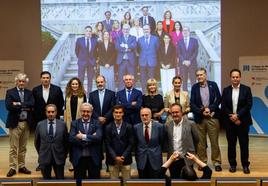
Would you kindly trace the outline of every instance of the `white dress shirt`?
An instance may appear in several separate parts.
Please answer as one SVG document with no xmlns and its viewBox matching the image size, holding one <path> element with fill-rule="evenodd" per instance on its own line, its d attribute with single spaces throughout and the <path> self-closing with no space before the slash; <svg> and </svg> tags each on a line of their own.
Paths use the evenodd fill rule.
<svg viewBox="0 0 268 186">
<path fill-rule="evenodd" d="M 181 142 L 182 134 L 182 127 L 183 117 L 180 122 L 177 124 L 174 123 L 173 132 L 173 143 L 174 151 L 177 151 L 182 152 L 182 140 Z"/>
<path fill-rule="evenodd" d="M 232 99 L 233 113 L 237 113 L 237 108 L 239 95 L 240 89 L 240 83 L 237 87 L 233 87 L 232 85 Z"/>
</svg>

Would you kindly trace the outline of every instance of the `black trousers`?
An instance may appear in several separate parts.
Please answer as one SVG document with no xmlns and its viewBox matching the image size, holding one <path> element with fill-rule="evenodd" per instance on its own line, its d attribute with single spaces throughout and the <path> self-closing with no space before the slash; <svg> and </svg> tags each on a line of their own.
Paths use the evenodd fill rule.
<svg viewBox="0 0 268 186">
<path fill-rule="evenodd" d="M 170 177 L 173 179 L 176 178 L 180 178 L 181 176 L 181 171 L 184 166 L 185 166 L 185 162 L 184 159 L 180 159 L 176 161 L 175 161 L 170 165 L 169 169 L 170 173 Z"/>
<path fill-rule="evenodd" d="M 242 166 L 248 167 L 250 163 L 248 159 L 249 159 L 249 135 L 248 137 L 249 130 L 249 126 L 242 123 L 238 126 L 233 123 L 229 122 L 231 123 L 227 123 L 226 130 L 226 135 L 228 143 L 228 159 L 230 166 L 237 166 L 236 155 L 236 149 L 237 139 L 238 137 L 240 147 L 240 151 L 241 159 Z"/>
<path fill-rule="evenodd" d="M 144 169 L 138 169 L 139 178 L 144 179 L 150 179 L 159 178 L 160 170 L 161 169 L 155 170 L 153 169 L 151 165 L 149 160 L 147 158 L 147 161 Z"/>
<path fill-rule="evenodd" d="M 88 157 L 81 157 L 79 160 L 78 165 L 74 167 L 74 178 L 79 179 L 99 179 L 100 177 L 100 169 L 99 165 L 95 165 L 93 162 L 91 157 L 90 156 Z"/>
<path fill-rule="evenodd" d="M 40 166 L 42 175 L 44 179 L 49 179 L 53 178 L 51 176 L 52 167 L 53 169 L 57 180 L 58 179 L 64 179 L 64 164 L 60 165 L 57 165 L 54 159 L 52 159 L 51 163 L 47 164 L 41 164 Z"/>
</svg>

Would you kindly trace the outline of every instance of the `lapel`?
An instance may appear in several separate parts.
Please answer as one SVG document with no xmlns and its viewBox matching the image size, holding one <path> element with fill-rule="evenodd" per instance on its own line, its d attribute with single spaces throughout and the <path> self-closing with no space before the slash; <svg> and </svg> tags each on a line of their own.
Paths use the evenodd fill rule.
<svg viewBox="0 0 268 186">
<path fill-rule="evenodd" d="M 140 123 L 138 127 L 138 133 L 143 144 L 146 144 L 144 133 L 143 128 L 143 123 Z"/>
<path fill-rule="evenodd" d="M 80 131 L 85 134 L 85 131 L 84 126 L 81 118 L 80 120 L 79 118 L 78 123 L 78 131 L 76 132 Z"/>
<path fill-rule="evenodd" d="M 106 105 L 105 103 L 108 103 L 108 100 L 107 100 L 109 96 L 109 94 L 106 88 L 105 91 L 103 101 L 102 111 L 105 111 Z"/>
<path fill-rule="evenodd" d="M 96 90 L 95 95 L 98 108 L 95 109 L 99 110 L 100 115 L 101 113 L 101 108 L 100 101 L 99 94 L 98 90 Z"/>
<path fill-rule="evenodd" d="M 126 123 L 123 122 L 120 130 L 119 136 L 121 139 L 121 136 L 125 134 L 126 130 Z"/>
<path fill-rule="evenodd" d="M 17 100 L 21 100 L 20 99 L 19 93 L 16 86 L 14 89 L 14 96 L 15 96 Z M 25 90 L 24 92 L 24 98 L 25 96 Z"/>
</svg>

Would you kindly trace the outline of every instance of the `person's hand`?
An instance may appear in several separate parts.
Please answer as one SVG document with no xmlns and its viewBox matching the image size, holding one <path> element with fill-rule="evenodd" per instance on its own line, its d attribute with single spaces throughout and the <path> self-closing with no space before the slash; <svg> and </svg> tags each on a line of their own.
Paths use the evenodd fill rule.
<svg viewBox="0 0 268 186">
<path fill-rule="evenodd" d="M 133 106 L 137 105 L 137 101 L 132 101 L 131 104 Z"/>
<path fill-rule="evenodd" d="M 122 156 L 116 156 L 115 159 L 115 163 L 118 165 L 123 165 L 124 159 L 124 157 Z"/>
<path fill-rule="evenodd" d="M 182 155 L 179 151 L 175 151 L 175 153 L 174 151 L 170 158 L 173 162 L 174 161 L 178 160 L 181 156 Z"/>
<path fill-rule="evenodd" d="M 76 138 L 81 140 L 83 138 L 84 134 L 82 133 L 80 132 L 82 131 L 78 131 L 78 134 L 76 134 Z"/>
<path fill-rule="evenodd" d="M 193 154 L 188 152 L 186 154 L 186 158 L 193 161 L 196 161 L 197 157 Z"/>
<path fill-rule="evenodd" d="M 157 112 L 159 113 L 155 113 L 154 112 L 153 117 L 157 118 L 161 117 L 161 113 Z"/>
<path fill-rule="evenodd" d="M 102 125 L 106 122 L 106 118 L 104 117 L 98 117 L 98 120 L 101 125 Z"/>
<path fill-rule="evenodd" d="M 105 68 L 109 68 L 111 66 L 109 64 L 105 64 Z"/>
<path fill-rule="evenodd" d="M 230 120 L 235 123 L 238 119 L 239 121 L 238 115 L 236 114 L 230 114 L 229 117 L 230 115 Z"/>
<path fill-rule="evenodd" d="M 237 119 L 234 123 L 239 126 L 241 124 L 241 120 Z"/>
<path fill-rule="evenodd" d="M 205 109 L 204 107 L 203 115 L 206 116 L 210 116 L 210 109 L 206 107 Z"/>
</svg>

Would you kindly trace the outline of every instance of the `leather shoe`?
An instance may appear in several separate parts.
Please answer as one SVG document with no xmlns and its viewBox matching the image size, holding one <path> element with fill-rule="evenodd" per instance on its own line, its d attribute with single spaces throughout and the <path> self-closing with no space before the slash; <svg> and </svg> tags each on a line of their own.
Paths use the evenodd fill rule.
<svg viewBox="0 0 268 186">
<path fill-rule="evenodd" d="M 220 165 L 216 165 L 215 167 L 215 171 L 219 172 L 223 170 L 222 169 Z"/>
<path fill-rule="evenodd" d="M 16 170 L 15 170 L 11 168 L 7 174 L 6 176 L 9 177 L 11 177 L 16 174 Z"/>
<path fill-rule="evenodd" d="M 229 172 L 233 173 L 236 172 L 236 167 L 234 166 L 232 166 L 229 168 Z"/>
<path fill-rule="evenodd" d="M 25 167 L 21 167 L 23 168 L 19 168 L 18 172 L 21 173 L 28 174 L 32 174 L 30 173 L 32 172 Z"/>
<path fill-rule="evenodd" d="M 250 169 L 249 168 L 245 166 L 244 168 L 243 166 L 243 171 L 245 174 L 249 174 L 250 173 Z"/>
</svg>

